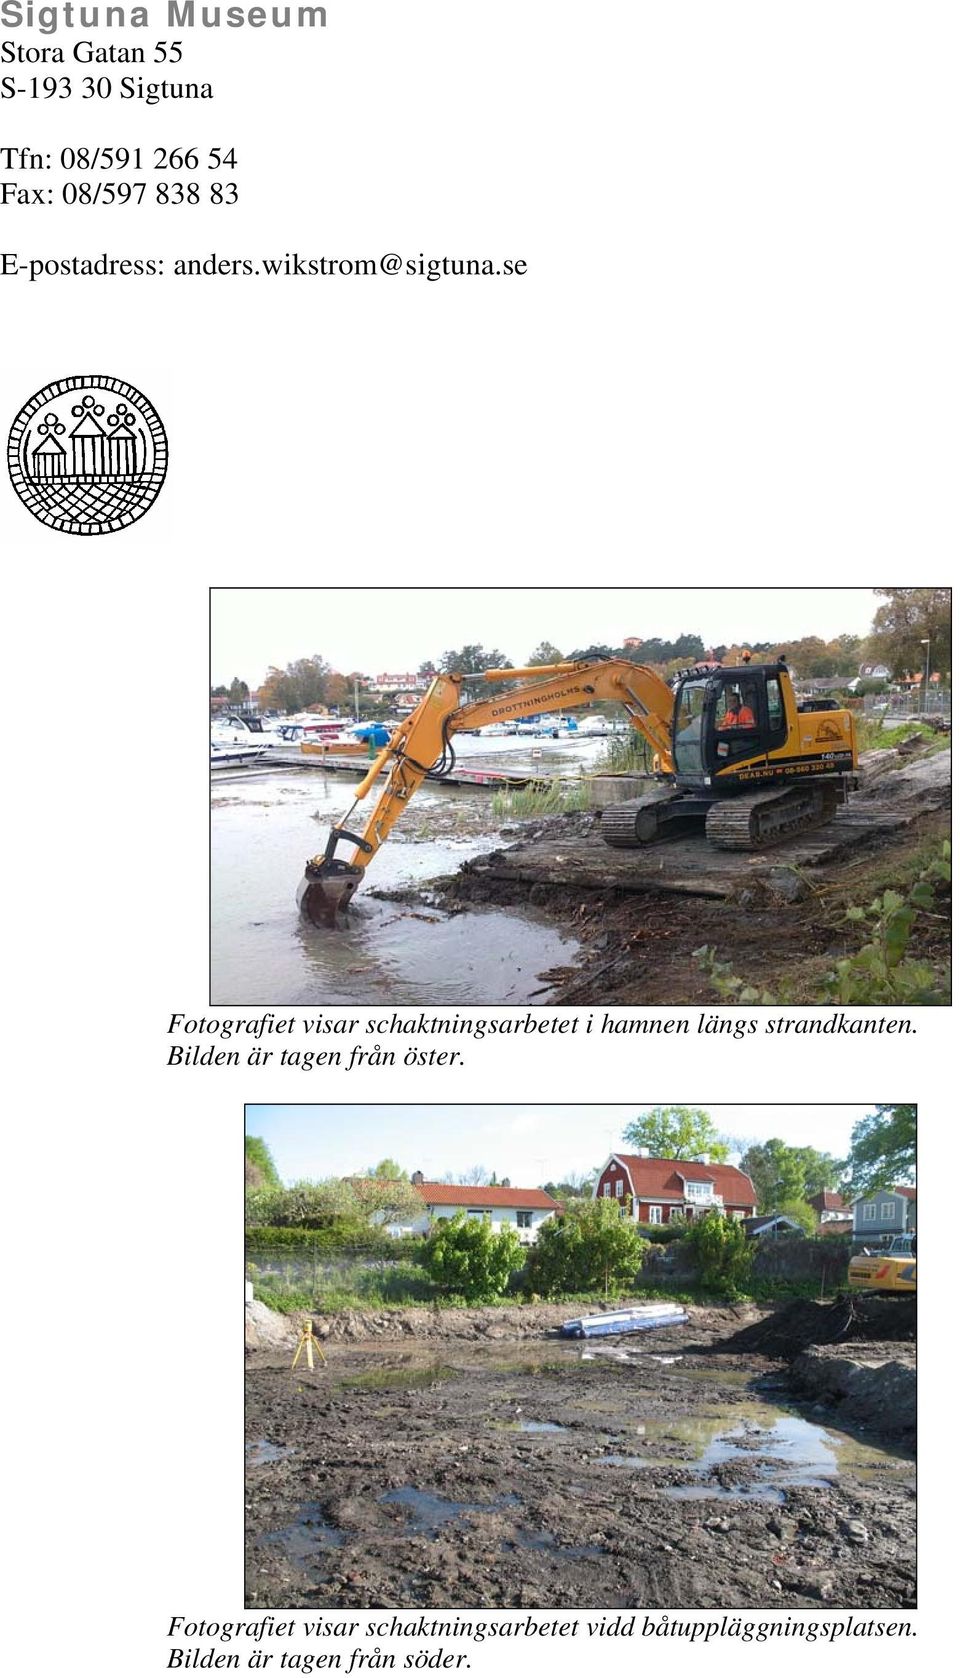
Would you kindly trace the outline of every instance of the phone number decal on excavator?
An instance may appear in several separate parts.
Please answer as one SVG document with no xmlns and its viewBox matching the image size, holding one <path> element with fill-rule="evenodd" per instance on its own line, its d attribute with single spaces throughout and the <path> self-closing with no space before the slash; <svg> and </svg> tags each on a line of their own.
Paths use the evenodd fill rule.
<svg viewBox="0 0 960 1678">
<path fill-rule="evenodd" d="M 776 776 L 792 777 L 799 775 L 822 773 L 822 765 L 827 760 L 839 770 L 854 766 L 851 752 L 842 753 L 822 753 L 809 761 L 801 759 L 786 763 L 777 763 L 775 760 L 755 767 L 741 770 L 734 770 L 730 777 L 738 781 L 769 780 Z"/>
</svg>

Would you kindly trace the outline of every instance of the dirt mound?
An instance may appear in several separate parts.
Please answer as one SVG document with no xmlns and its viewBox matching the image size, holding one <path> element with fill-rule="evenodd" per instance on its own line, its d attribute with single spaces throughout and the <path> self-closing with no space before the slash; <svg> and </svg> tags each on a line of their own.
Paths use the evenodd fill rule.
<svg viewBox="0 0 960 1678">
<path fill-rule="evenodd" d="M 916 1339 L 916 1296 L 904 1295 L 897 1297 L 865 1297 L 843 1296 L 828 1304 L 811 1301 L 793 1302 L 733 1335 L 724 1345 L 723 1351 L 759 1353 L 772 1358 L 794 1359 L 808 1347 L 863 1341 L 908 1341 Z"/>
<path fill-rule="evenodd" d="M 834 1405 L 843 1418 L 864 1424 L 878 1432 L 912 1446 L 916 1438 L 916 1360 L 913 1346 L 886 1345 L 848 1348 L 811 1347 L 792 1363 L 789 1373 L 791 1384 L 803 1393 Z"/>
<path fill-rule="evenodd" d="M 260 1301 L 252 1300 L 245 1304 L 245 1348 L 250 1352 L 284 1349 L 296 1343 L 296 1329 L 292 1319 L 273 1311 Z"/>
</svg>

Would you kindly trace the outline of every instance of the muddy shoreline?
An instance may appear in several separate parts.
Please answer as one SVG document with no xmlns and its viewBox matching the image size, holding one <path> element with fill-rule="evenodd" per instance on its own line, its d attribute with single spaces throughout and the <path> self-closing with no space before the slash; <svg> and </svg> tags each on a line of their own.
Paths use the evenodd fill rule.
<svg viewBox="0 0 960 1678">
<path fill-rule="evenodd" d="M 688 843 L 687 875 L 665 888 L 652 872 L 642 891 L 622 884 L 623 860 L 638 853 L 603 851 L 595 816 L 574 816 L 531 825 L 518 842 L 467 860 L 455 875 L 435 879 L 421 887 L 373 894 L 455 916 L 485 908 L 536 914 L 579 942 L 573 961 L 541 972 L 542 988 L 531 999 L 563 1005 L 732 1005 L 700 968 L 694 952 L 707 946 L 745 982 L 774 989 L 782 984 L 799 1003 L 838 959 L 856 952 L 862 940 L 842 915 L 844 900 L 862 890 L 865 866 L 883 871 L 902 864 L 912 876 L 912 857 L 921 841 L 949 838 L 949 817 L 926 807 L 894 828 L 860 833 L 856 845 L 827 865 L 807 869 L 796 862 L 759 867 L 748 857 L 741 876 L 697 873 L 697 855 L 710 849 L 701 841 Z M 922 926 L 923 958 L 949 969 L 949 895 L 937 904 L 941 919 Z M 620 860 L 606 885 L 596 879 L 610 855 Z"/>
<path fill-rule="evenodd" d="M 508 1311 L 386 1314 L 393 1324 L 365 1335 L 366 1320 L 321 1323 L 328 1363 L 311 1373 L 290 1370 L 289 1344 L 248 1356 L 246 1422 L 247 1602 L 250 1607 L 885 1607 L 915 1606 L 915 1477 L 905 1438 L 881 1439 L 844 1411 L 837 1366 L 897 1367 L 908 1383 L 913 1345 L 834 1345 L 824 1349 L 824 1393 L 808 1367 L 806 1398 L 797 1398 L 788 1360 L 723 1348 L 764 1312 L 693 1310 L 690 1324 L 646 1337 L 583 1344 L 551 1337 L 552 1324 L 529 1317 L 522 1336 Z M 882 1415 L 886 1377 L 874 1375 L 873 1420 Z M 411 1318 L 433 1318 L 436 1332 L 428 1337 Z"/>
</svg>

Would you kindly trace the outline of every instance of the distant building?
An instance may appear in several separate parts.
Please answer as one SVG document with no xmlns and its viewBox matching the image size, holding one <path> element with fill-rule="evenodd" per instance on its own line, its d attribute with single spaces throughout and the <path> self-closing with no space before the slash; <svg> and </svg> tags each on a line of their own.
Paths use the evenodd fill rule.
<svg viewBox="0 0 960 1678">
<path fill-rule="evenodd" d="M 452 1184 L 426 1180 L 421 1172 L 413 1172 L 410 1184 L 423 1202 L 423 1215 L 410 1214 L 386 1223 L 387 1231 L 394 1236 L 426 1234 L 434 1220 L 452 1218 L 457 1212 L 465 1212 L 468 1217 L 488 1220 L 496 1232 L 506 1228 L 513 1229 L 524 1246 L 536 1241 L 539 1230 L 547 1219 L 562 1211 L 562 1206 L 542 1189 L 514 1188 L 507 1179 L 495 1186 Z"/>
<path fill-rule="evenodd" d="M 846 1202 L 843 1195 L 834 1191 L 823 1190 L 807 1200 L 817 1217 L 817 1234 L 840 1234 L 849 1233 L 852 1228 L 852 1208 Z"/>
<path fill-rule="evenodd" d="M 795 1220 L 782 1214 L 770 1213 L 742 1219 L 744 1230 L 750 1239 L 774 1239 L 786 1236 L 804 1235 L 803 1227 Z"/>
<path fill-rule="evenodd" d="M 853 1202 L 853 1237 L 855 1242 L 884 1245 L 897 1234 L 916 1233 L 916 1186 L 895 1186 L 858 1197 Z"/>
<path fill-rule="evenodd" d="M 432 674 L 421 675 L 407 672 L 394 674 L 388 673 L 379 674 L 365 683 L 367 691 L 374 693 L 391 694 L 414 691 L 419 695 L 426 690 L 433 678 Z"/>
<path fill-rule="evenodd" d="M 637 1154 L 613 1154 L 608 1158 L 595 1185 L 594 1198 L 613 1199 L 620 1204 L 623 1215 L 641 1223 L 656 1224 L 692 1220 L 718 1209 L 736 1220 L 751 1217 L 756 1213 L 756 1194 L 750 1177 L 734 1166 L 701 1160 L 673 1160 Z"/>
</svg>

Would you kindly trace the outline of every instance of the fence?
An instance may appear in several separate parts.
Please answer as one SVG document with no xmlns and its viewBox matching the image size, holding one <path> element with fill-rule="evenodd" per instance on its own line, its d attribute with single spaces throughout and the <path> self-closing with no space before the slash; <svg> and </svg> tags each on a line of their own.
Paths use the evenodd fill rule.
<svg viewBox="0 0 960 1678">
<path fill-rule="evenodd" d="M 432 1290 L 417 1258 L 418 1247 L 410 1242 L 353 1246 L 330 1252 L 329 1247 L 307 1245 L 267 1247 L 249 1246 L 246 1257 L 246 1275 L 260 1297 L 283 1300 L 320 1311 L 337 1309 L 360 1302 L 373 1304 L 432 1298 Z"/>
<path fill-rule="evenodd" d="M 827 1290 L 843 1285 L 851 1251 L 850 1238 L 839 1236 L 813 1238 L 797 1235 L 757 1239 L 754 1243 L 754 1259 L 753 1276 L 758 1279 L 791 1282 L 818 1282 Z M 697 1272 L 696 1260 L 685 1243 L 675 1242 L 668 1246 L 651 1246 L 644 1256 L 642 1271 L 644 1280 L 653 1283 L 667 1278 L 679 1283 L 695 1280 Z"/>
<path fill-rule="evenodd" d="M 932 685 L 927 692 L 920 690 L 914 693 L 872 694 L 864 696 L 864 714 L 873 717 L 883 715 L 900 720 L 910 717 L 932 716 L 951 717 L 952 690 Z"/>
</svg>

